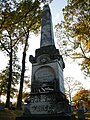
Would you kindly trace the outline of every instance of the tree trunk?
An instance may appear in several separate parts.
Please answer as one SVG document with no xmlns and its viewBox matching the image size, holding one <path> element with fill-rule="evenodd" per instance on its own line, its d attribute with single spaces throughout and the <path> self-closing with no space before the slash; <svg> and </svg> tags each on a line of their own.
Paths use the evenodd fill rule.
<svg viewBox="0 0 90 120">
<path fill-rule="evenodd" d="M 28 43 L 29 31 L 28 32 L 26 38 L 25 47 L 24 48 L 22 60 L 22 69 L 21 73 L 20 86 L 19 92 L 17 100 L 17 109 L 21 110 L 22 108 L 22 96 L 23 88 L 24 78 L 25 68 L 26 54 L 26 50 Z"/>
<path fill-rule="evenodd" d="M 72 103 L 72 97 L 70 92 L 69 96 L 70 100 L 70 106 Z"/>
<path fill-rule="evenodd" d="M 2 85 L 0 92 L 0 104 L 2 101 L 1 100 L 2 90 L 3 86 Z"/>
<path fill-rule="evenodd" d="M 1 102 L 1 94 L 0 96 L 0 104 Z"/>
<path fill-rule="evenodd" d="M 6 108 L 9 108 L 10 110 L 10 92 L 11 88 L 12 76 L 12 41 L 11 44 L 11 48 L 10 55 L 9 68 L 9 76 L 7 89 L 7 95 L 6 104 Z"/>
<path fill-rule="evenodd" d="M 26 53 L 23 52 L 22 65 L 21 77 L 20 82 L 20 87 L 17 101 L 17 109 L 22 109 L 22 95 L 23 87 L 24 77 L 25 69 L 25 65 Z"/>
</svg>

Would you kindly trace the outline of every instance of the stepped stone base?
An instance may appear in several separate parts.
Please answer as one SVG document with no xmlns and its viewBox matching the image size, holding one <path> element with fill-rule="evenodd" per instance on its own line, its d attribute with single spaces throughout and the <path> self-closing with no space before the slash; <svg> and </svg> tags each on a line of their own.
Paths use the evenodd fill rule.
<svg viewBox="0 0 90 120">
<path fill-rule="evenodd" d="M 16 120 L 74 120 L 71 115 L 67 115 L 63 113 L 62 114 L 48 115 L 37 115 L 25 116 L 17 117 Z"/>
<path fill-rule="evenodd" d="M 59 92 L 53 92 L 49 93 L 45 93 L 35 94 L 31 94 L 31 97 L 30 102 L 32 103 L 28 103 L 25 107 L 24 105 L 24 111 L 22 116 L 16 118 L 16 120 L 42 120 L 40 119 L 45 120 L 75 120 L 73 119 L 72 118 L 72 117 L 69 104 L 67 98 L 66 100 L 65 95 Z"/>
</svg>

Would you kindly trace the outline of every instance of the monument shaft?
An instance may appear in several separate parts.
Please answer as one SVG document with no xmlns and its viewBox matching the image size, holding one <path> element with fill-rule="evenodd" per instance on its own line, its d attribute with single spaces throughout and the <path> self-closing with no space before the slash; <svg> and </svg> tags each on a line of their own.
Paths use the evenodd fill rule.
<svg viewBox="0 0 90 120">
<path fill-rule="evenodd" d="M 43 9 L 42 16 L 42 21 L 41 34 L 41 38 L 40 47 L 42 47 L 50 45 L 54 45 L 54 40 L 53 29 L 52 22 L 52 18 L 49 6 L 47 5 L 45 5 Z"/>
</svg>

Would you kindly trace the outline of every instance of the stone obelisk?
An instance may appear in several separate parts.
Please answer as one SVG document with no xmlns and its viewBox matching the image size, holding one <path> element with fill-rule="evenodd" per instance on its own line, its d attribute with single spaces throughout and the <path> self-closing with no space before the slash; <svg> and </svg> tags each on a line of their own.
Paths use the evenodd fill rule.
<svg viewBox="0 0 90 120">
<path fill-rule="evenodd" d="M 41 33 L 40 48 L 38 49 L 36 49 L 35 53 L 35 57 L 31 56 L 30 57 L 30 61 L 32 64 L 32 71 L 31 92 L 40 91 L 42 88 L 43 84 L 47 84 L 47 86 L 52 83 L 55 85 L 52 85 L 53 89 L 58 91 L 62 91 L 60 92 L 64 93 L 64 85 L 63 74 L 63 70 L 65 66 L 65 64 L 64 64 L 62 56 L 59 54 L 59 50 L 57 49 L 56 49 L 54 40 L 54 36 L 52 22 L 52 18 L 49 6 L 48 4 L 43 7 L 42 16 L 42 22 Z M 49 75 L 51 71 L 53 71 L 52 76 L 50 74 L 50 76 Z M 46 72 L 46 73 L 43 72 L 47 71 Z M 40 70 L 40 74 L 39 72 Z M 36 75 L 37 73 L 37 77 Z M 51 79 L 50 77 L 51 76 Z M 48 80 L 49 79 L 51 80 Z"/>
<path fill-rule="evenodd" d="M 52 18 L 49 6 L 48 4 L 43 7 L 42 16 L 42 20 L 41 35 L 40 48 L 35 50 L 35 57 L 31 56 L 30 57 L 29 59 L 32 64 L 32 71 L 31 86 L 31 90 L 30 97 L 25 108 L 23 116 L 19 118 L 16 119 L 19 120 L 28 120 L 37 120 L 41 119 L 48 120 L 52 119 L 55 120 L 71 120 L 71 117 L 68 115 L 70 112 L 68 99 L 67 101 L 64 91 L 64 83 L 63 74 L 63 70 L 65 66 L 62 56 L 59 54 L 59 50 L 55 47 L 53 31 L 52 22 Z"/>
<path fill-rule="evenodd" d="M 42 14 L 42 21 L 41 34 L 41 38 L 40 47 L 48 46 L 51 45 L 55 45 L 54 40 L 53 29 L 52 22 L 52 18 L 49 6 L 47 5 L 45 6 L 44 6 Z"/>
</svg>

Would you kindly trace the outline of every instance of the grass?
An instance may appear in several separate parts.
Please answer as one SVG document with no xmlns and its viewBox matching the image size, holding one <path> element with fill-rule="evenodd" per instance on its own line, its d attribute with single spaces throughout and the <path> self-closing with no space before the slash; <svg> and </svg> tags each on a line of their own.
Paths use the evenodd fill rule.
<svg viewBox="0 0 90 120">
<path fill-rule="evenodd" d="M 5 109 L 1 111 L 0 112 L 0 120 L 15 120 L 17 116 L 21 115 L 22 113 L 22 111 L 16 110 L 11 110 Z"/>
</svg>

